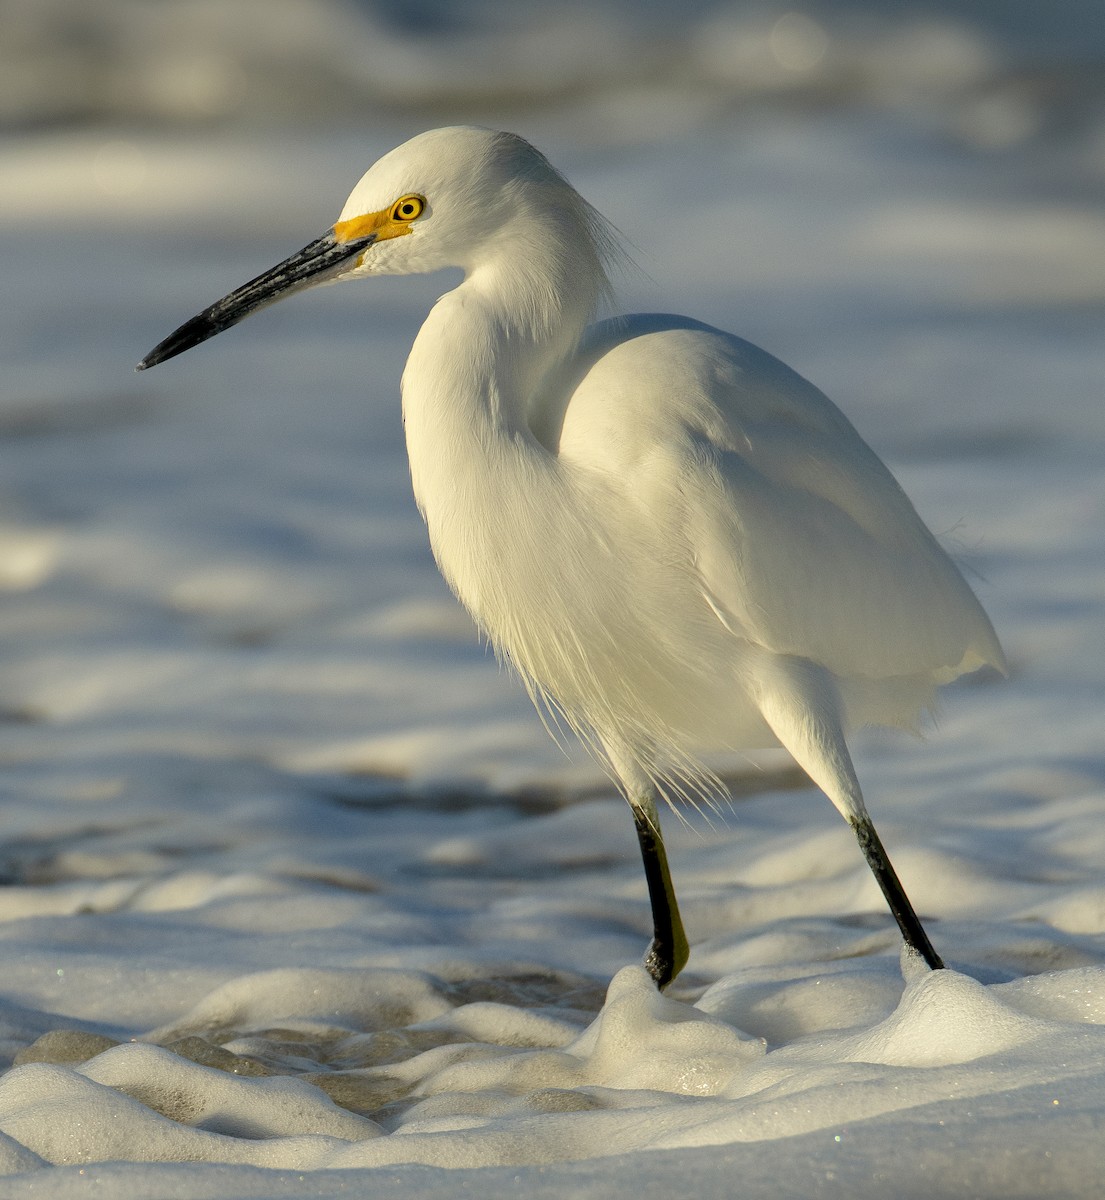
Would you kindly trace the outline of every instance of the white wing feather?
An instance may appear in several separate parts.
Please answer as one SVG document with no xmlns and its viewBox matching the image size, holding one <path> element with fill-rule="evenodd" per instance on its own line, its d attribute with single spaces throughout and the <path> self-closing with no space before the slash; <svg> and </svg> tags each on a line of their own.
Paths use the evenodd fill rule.
<svg viewBox="0 0 1105 1200">
<path fill-rule="evenodd" d="M 668 535 L 677 509 L 685 547 L 708 602 L 733 634 L 776 654 L 806 657 L 841 677 L 883 680 L 910 675 L 941 683 L 987 663 L 1004 670 L 1003 655 L 989 620 L 956 566 L 930 533 L 887 468 L 825 395 L 774 357 L 742 340 L 683 318 L 649 316 L 615 319 L 595 327 L 573 369 L 578 381 L 563 417 L 559 453 L 635 482 L 634 498 Z"/>
</svg>

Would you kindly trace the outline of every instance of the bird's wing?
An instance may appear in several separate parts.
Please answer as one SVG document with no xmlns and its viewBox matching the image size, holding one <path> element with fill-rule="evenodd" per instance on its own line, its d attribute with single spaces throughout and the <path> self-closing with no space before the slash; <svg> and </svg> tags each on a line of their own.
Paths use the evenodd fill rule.
<svg viewBox="0 0 1105 1200">
<path fill-rule="evenodd" d="M 670 528 L 660 507 L 679 508 L 685 546 L 704 595 L 731 632 L 775 653 L 799 656 L 820 663 L 841 677 L 925 676 L 938 684 L 987 663 L 1003 669 L 1005 663 L 991 624 L 957 568 L 925 526 L 893 476 L 838 409 L 823 394 L 772 356 L 737 338 L 685 321 L 658 326 L 654 317 L 646 325 L 600 326 L 586 392 L 607 397 L 610 423 L 603 454 L 624 456 L 620 468 L 628 479 L 636 462 L 641 503 L 654 509 L 659 527 Z"/>
</svg>

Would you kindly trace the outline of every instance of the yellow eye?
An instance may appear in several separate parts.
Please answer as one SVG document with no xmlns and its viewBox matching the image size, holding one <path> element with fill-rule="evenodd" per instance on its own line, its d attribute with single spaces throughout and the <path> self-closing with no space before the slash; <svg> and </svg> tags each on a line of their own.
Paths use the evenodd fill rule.
<svg viewBox="0 0 1105 1200">
<path fill-rule="evenodd" d="M 401 222 L 409 222 L 418 218 L 424 211 L 426 204 L 425 200 L 420 196 L 412 194 L 402 197 L 393 204 L 390 213 L 391 220 Z"/>
</svg>

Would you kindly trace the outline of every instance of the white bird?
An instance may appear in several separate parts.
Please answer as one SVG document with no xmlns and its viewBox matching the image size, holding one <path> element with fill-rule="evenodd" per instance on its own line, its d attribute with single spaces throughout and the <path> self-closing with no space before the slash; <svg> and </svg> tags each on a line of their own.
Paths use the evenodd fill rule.
<svg viewBox="0 0 1105 1200">
<path fill-rule="evenodd" d="M 461 126 L 423 133 L 384 156 L 359 180 L 335 224 L 323 236 L 186 323 L 142 360 L 140 370 L 179 354 L 286 294 L 323 281 L 462 268 L 464 280 L 435 304 L 414 342 L 402 380 L 403 413 L 413 487 L 440 571 L 497 651 L 515 666 L 536 702 L 552 706 L 612 768 L 634 813 L 655 926 L 644 964 L 661 988 L 681 970 L 689 953 L 660 831 L 657 803 L 717 784 L 700 759 L 706 751 L 783 745 L 851 825 L 910 951 L 942 967 L 866 811 L 844 734 L 863 723 L 915 727 L 939 685 L 987 664 L 1004 671 L 1002 650 L 981 605 L 882 462 L 825 395 L 771 355 L 738 338 L 683 317 L 638 314 L 588 325 L 609 290 L 606 265 L 616 244 L 604 222 L 538 151 L 517 135 Z"/>
</svg>

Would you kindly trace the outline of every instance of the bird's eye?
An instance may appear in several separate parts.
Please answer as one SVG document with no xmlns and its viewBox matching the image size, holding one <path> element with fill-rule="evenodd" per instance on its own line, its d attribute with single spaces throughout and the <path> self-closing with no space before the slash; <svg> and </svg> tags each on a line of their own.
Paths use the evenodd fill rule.
<svg viewBox="0 0 1105 1200">
<path fill-rule="evenodd" d="M 390 215 L 392 220 L 403 222 L 413 221 L 423 213 L 426 203 L 422 197 L 417 195 L 408 195 L 397 200 L 392 207 Z"/>
</svg>

